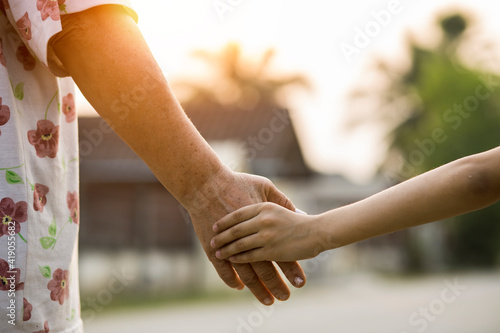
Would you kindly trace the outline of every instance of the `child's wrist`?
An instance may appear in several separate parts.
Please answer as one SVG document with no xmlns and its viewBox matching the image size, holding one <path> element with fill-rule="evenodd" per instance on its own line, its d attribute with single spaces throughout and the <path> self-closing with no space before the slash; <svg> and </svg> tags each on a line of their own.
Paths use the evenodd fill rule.
<svg viewBox="0 0 500 333">
<path fill-rule="evenodd" d="M 334 249 L 341 247 L 346 245 L 345 240 L 343 236 L 343 232 L 341 229 L 342 223 L 340 223 L 340 218 L 337 213 L 339 209 L 327 212 L 317 215 L 317 232 L 320 243 L 323 251 Z"/>
<path fill-rule="evenodd" d="M 318 254 L 325 251 L 329 250 L 333 248 L 331 242 L 329 235 L 329 231 L 327 219 L 325 218 L 325 214 L 320 214 L 318 215 L 311 216 L 312 220 L 311 223 L 313 227 L 314 233 L 314 238 L 316 246 L 319 249 Z"/>
</svg>

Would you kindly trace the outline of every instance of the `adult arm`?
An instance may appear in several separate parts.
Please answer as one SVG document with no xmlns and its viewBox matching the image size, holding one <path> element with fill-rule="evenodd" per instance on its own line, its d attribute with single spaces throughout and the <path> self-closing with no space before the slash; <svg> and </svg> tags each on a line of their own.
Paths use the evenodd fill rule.
<svg viewBox="0 0 500 333">
<path fill-rule="evenodd" d="M 49 48 L 52 63 L 61 63 L 67 73 L 72 76 L 79 88 L 96 110 L 122 139 L 144 160 L 160 181 L 190 213 L 195 230 L 210 260 L 225 283 L 232 287 L 241 289 L 245 283 L 262 303 L 272 303 L 274 296 L 283 300 L 289 297 L 290 292 L 271 262 L 262 262 L 250 265 L 232 265 L 226 261 L 216 259 L 208 243 L 213 234 L 212 224 L 227 213 L 245 205 L 269 200 L 293 210 L 293 204 L 265 178 L 235 173 L 226 168 L 191 123 L 178 103 L 136 24 L 120 6 L 106 5 L 92 8 L 82 12 L 62 16 L 63 30 L 51 40 Z M 298 277 L 304 281 L 305 277 L 297 262 L 280 265 L 289 280 L 294 281 Z"/>
</svg>

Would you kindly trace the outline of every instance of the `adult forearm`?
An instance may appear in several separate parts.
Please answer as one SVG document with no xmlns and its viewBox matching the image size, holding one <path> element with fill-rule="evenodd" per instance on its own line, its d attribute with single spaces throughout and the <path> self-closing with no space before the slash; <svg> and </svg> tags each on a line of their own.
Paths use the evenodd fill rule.
<svg viewBox="0 0 500 333">
<path fill-rule="evenodd" d="M 80 13 L 63 16 L 63 32 L 53 40 L 52 45 L 55 53 L 86 97 L 98 112 L 120 136 L 148 165 L 162 183 L 182 204 L 187 204 L 187 197 L 192 199 L 195 191 L 223 167 L 220 161 L 186 116 L 176 99 L 134 21 L 117 6 L 100 6 Z"/>
</svg>

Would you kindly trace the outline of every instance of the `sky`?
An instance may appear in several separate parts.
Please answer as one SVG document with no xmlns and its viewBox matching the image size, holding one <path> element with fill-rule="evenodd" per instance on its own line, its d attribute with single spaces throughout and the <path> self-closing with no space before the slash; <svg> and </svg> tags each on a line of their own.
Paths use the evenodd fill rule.
<svg viewBox="0 0 500 333">
<path fill-rule="evenodd" d="M 354 181 L 364 182 L 370 179 L 383 157 L 382 133 L 375 129 L 346 134 L 342 126 L 342 120 L 349 111 L 346 96 L 355 85 L 363 80 L 367 66 L 376 56 L 394 59 L 404 54 L 404 42 L 407 32 L 411 31 L 424 40 L 430 36 L 429 28 L 436 19 L 436 13 L 457 6 L 475 14 L 484 29 L 498 36 L 500 31 L 500 21 L 498 15 L 500 4 L 478 0 L 375 0 L 357 0 L 338 2 L 322 0 L 147 0 L 131 2 L 139 16 L 139 26 L 157 60 L 169 81 L 185 78 L 205 79 L 206 72 L 192 56 L 192 51 L 202 49 L 216 51 L 221 49 L 229 42 L 239 42 L 246 57 L 257 57 L 270 47 L 277 51 L 272 67 L 278 73 L 298 73 L 306 75 L 312 84 L 312 91 L 293 91 L 287 95 L 286 99 L 294 115 L 293 120 L 306 161 L 316 171 L 327 173 L 341 173 Z"/>
</svg>

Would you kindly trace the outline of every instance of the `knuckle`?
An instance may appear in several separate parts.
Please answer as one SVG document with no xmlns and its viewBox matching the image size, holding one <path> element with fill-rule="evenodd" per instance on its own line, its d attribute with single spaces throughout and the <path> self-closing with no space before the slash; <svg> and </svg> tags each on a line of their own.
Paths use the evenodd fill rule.
<svg viewBox="0 0 500 333">
<path fill-rule="evenodd" d="M 273 281 L 275 280 L 277 276 L 276 271 L 272 268 L 268 268 L 270 269 L 261 270 L 259 273 L 259 277 L 260 277 L 262 281 L 267 282 Z"/>
<path fill-rule="evenodd" d="M 236 279 L 233 274 L 231 274 L 227 272 L 221 272 L 219 275 L 223 281 L 224 280 L 227 283 L 235 283 L 236 281 Z"/>
<path fill-rule="evenodd" d="M 236 237 L 237 236 L 240 234 L 240 228 L 239 226 L 235 226 L 231 228 L 230 231 L 231 235 Z"/>
<path fill-rule="evenodd" d="M 234 246 L 236 250 L 240 250 L 244 249 L 245 245 L 244 241 L 242 240 L 238 240 L 234 242 Z"/>
<path fill-rule="evenodd" d="M 273 224 L 273 219 L 269 216 L 267 216 L 261 220 L 262 227 L 266 227 L 264 228 L 271 227 Z"/>
<path fill-rule="evenodd" d="M 259 176 L 260 179 L 263 184 L 264 185 L 268 187 L 273 187 L 273 183 L 267 178 L 265 177 Z"/>
<path fill-rule="evenodd" d="M 265 202 L 262 207 L 262 211 L 267 212 L 272 211 L 272 210 L 274 206 L 274 204 L 270 202 Z"/>
<path fill-rule="evenodd" d="M 267 244 L 270 239 L 271 239 L 271 235 L 270 232 L 264 230 L 259 233 L 259 237 L 261 238 L 263 242 Z M 267 224 L 264 224 L 264 228 L 266 225 Z"/>
<path fill-rule="evenodd" d="M 233 214 L 234 220 L 239 221 L 241 221 L 243 217 L 242 212 L 240 211 L 235 211 Z"/>
<path fill-rule="evenodd" d="M 249 261 L 253 261 L 253 260 L 255 256 L 255 252 L 253 251 L 251 251 L 246 253 L 241 257 L 244 259 Z"/>
<path fill-rule="evenodd" d="M 262 288 L 261 287 L 260 281 L 253 275 L 245 274 L 244 275 L 240 275 L 240 277 L 244 284 L 250 289 Z"/>
</svg>

